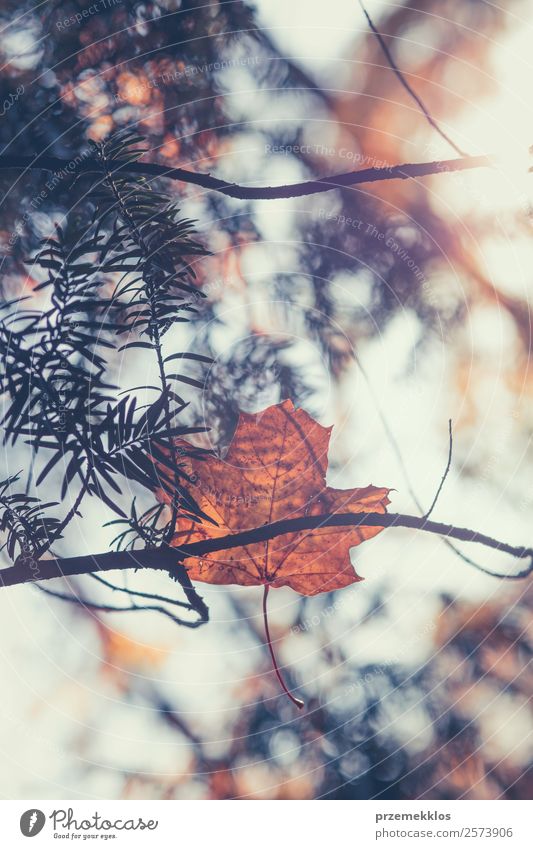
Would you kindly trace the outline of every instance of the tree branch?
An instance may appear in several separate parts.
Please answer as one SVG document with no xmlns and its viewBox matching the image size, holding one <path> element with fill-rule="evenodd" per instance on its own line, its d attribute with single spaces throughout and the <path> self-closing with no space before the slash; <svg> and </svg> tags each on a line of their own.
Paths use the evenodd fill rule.
<svg viewBox="0 0 533 849">
<path fill-rule="evenodd" d="M 205 556 L 213 552 L 226 550 L 268 540 L 285 534 L 325 527 L 360 526 L 391 528 L 401 527 L 419 530 L 467 542 L 474 542 L 521 559 L 530 557 L 531 563 L 523 571 L 505 577 L 511 579 L 523 578 L 533 571 L 533 549 L 509 544 L 475 531 L 429 520 L 421 517 L 390 513 L 340 513 L 315 516 L 307 516 L 270 523 L 260 527 L 221 537 L 185 544 L 179 548 L 147 549 L 139 551 L 109 552 L 92 555 L 25 562 L 21 561 L 13 566 L 0 571 L 0 586 L 10 586 L 30 582 L 117 569 L 132 569 L 148 568 L 168 571 L 183 585 L 193 589 L 186 569 L 182 564 L 183 558 Z"/>
<path fill-rule="evenodd" d="M 216 191 L 233 198 L 244 200 L 262 200 L 283 199 L 322 193 L 335 189 L 388 180 L 416 178 L 444 172 L 453 172 L 495 166 L 495 159 L 492 155 L 462 156 L 456 159 L 404 164 L 384 167 L 375 167 L 342 173 L 314 180 L 279 186 L 253 187 L 231 183 L 204 173 L 194 172 L 181 168 L 171 168 L 156 163 L 134 162 L 119 166 L 115 170 L 166 178 L 199 186 L 206 189 Z M 95 173 L 104 176 L 104 172 L 100 164 L 92 158 L 66 160 L 46 155 L 33 156 L 0 155 L 0 169 L 44 170 L 52 172 L 67 171 L 71 174 Z"/>
</svg>

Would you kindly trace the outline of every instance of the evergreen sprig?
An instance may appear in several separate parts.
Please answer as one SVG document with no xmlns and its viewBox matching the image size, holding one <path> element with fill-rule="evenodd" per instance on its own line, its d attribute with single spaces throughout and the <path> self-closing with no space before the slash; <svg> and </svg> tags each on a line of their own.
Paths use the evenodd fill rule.
<svg viewBox="0 0 533 849">
<path fill-rule="evenodd" d="M 14 475 L 0 481 L 0 533 L 4 539 L 0 546 L 0 551 L 6 549 L 8 555 L 13 561 L 19 557 L 38 557 L 47 547 L 50 539 L 57 538 L 60 521 L 47 515 L 45 511 L 56 503 L 46 503 L 35 497 L 18 492 L 13 492 L 13 487 L 19 480 L 19 475 Z"/>
<path fill-rule="evenodd" d="M 176 381 L 200 388 L 203 382 L 172 370 L 177 359 L 210 362 L 202 353 L 164 353 L 162 339 L 175 324 L 189 320 L 199 296 L 191 261 L 207 253 L 193 237 L 194 222 L 182 217 L 168 196 L 153 189 L 143 177 L 124 174 L 120 168 L 142 155 L 141 137 L 128 129 L 93 147 L 100 173 L 87 196 L 93 215 L 88 226 L 76 228 L 70 220 L 42 242 L 32 264 L 44 274 L 32 297 L 5 304 L 0 329 L 0 354 L 6 367 L 0 385 L 5 404 L 2 422 L 5 442 L 14 445 L 21 439 L 30 446 L 36 488 L 42 485 L 61 467 L 60 501 L 77 486 L 71 508 L 62 520 L 46 514 L 57 503 L 42 503 L 33 496 L 11 493 L 13 478 L 0 483 L 0 530 L 7 532 L 7 552 L 11 558 L 25 533 L 31 551 L 47 551 L 69 525 L 86 495 L 99 498 L 129 525 L 126 534 L 133 533 L 132 543 L 151 547 L 168 545 L 179 514 L 197 520 L 206 518 L 189 492 L 191 483 L 185 455 L 204 453 L 196 448 L 176 449 L 176 440 L 206 429 L 183 419 L 187 404 L 175 389 Z M 160 382 L 154 401 L 142 404 L 135 392 L 149 387 L 137 387 L 120 397 L 117 386 L 110 380 L 109 354 L 139 348 L 153 350 Z M 128 519 L 122 498 L 131 488 L 164 493 L 171 508 L 151 508 L 138 516 L 134 505 Z M 44 298 L 41 310 L 31 306 L 35 298 Z M 119 337 L 127 334 L 127 341 L 121 344 Z"/>
</svg>

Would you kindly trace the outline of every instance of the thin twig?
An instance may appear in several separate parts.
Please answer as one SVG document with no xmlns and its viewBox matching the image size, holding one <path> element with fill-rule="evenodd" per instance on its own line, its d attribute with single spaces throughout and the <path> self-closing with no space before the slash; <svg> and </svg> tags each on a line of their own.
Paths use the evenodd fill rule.
<svg viewBox="0 0 533 849">
<path fill-rule="evenodd" d="M 447 464 L 438 488 L 431 505 L 427 512 L 422 517 L 427 520 L 432 513 L 437 502 L 447 477 L 450 470 L 452 458 L 453 446 L 452 421 L 451 418 L 448 423 L 449 429 L 449 448 Z"/>
<path fill-rule="evenodd" d="M 186 610 L 193 611 L 193 606 L 188 603 L 177 599 L 173 599 L 169 597 L 135 590 L 125 587 L 121 587 L 109 581 L 94 573 L 90 573 L 89 576 L 104 586 L 116 592 L 124 593 L 131 597 L 141 598 L 147 600 L 154 601 L 158 601 L 162 603 L 180 607 Z"/>
<path fill-rule="evenodd" d="M 396 63 L 384 39 L 372 20 L 362 1 L 358 0 L 360 6 L 362 11 L 365 16 L 369 26 L 377 40 L 382 51 L 390 67 L 403 87 L 418 106 L 420 110 L 432 128 L 455 150 L 458 155 L 463 156 L 467 155 L 446 133 L 432 116 L 429 110 L 420 97 L 411 86 Z"/>
<path fill-rule="evenodd" d="M 171 619 L 175 624 L 191 628 L 196 628 L 205 623 L 201 618 L 191 621 L 182 619 L 160 605 L 137 605 L 134 603 L 127 607 L 123 607 L 89 601 L 84 597 L 52 589 L 36 584 L 37 589 L 42 592 L 57 599 L 78 605 L 86 609 L 109 613 L 125 613 L 149 611 L 164 615 Z"/>
<path fill-rule="evenodd" d="M 79 509 L 89 486 L 91 474 L 91 469 L 89 467 L 82 481 L 82 484 L 76 497 L 69 510 L 55 531 L 53 538 L 48 541 L 48 548 L 51 548 L 54 542 L 60 538 L 64 530 L 68 527 L 70 523 L 76 515 L 79 515 Z"/>
<path fill-rule="evenodd" d="M 354 351 L 354 358 L 361 373 L 375 406 L 386 436 L 399 464 L 402 473 L 409 493 L 415 505 L 423 516 L 424 509 L 413 486 L 409 472 L 396 437 L 386 417 L 369 376 L 358 355 Z M 466 564 L 491 577 L 506 578 L 510 576 L 489 570 L 476 561 L 469 557 L 447 538 L 443 538 L 441 542 Z M 526 575 L 520 575 L 516 577 L 523 577 Z"/>
</svg>

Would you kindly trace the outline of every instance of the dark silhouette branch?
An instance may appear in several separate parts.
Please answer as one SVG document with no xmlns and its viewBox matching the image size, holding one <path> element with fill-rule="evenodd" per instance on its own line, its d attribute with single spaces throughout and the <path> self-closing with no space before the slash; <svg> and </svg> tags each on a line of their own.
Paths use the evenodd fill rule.
<svg viewBox="0 0 533 849">
<path fill-rule="evenodd" d="M 110 570 L 148 568 L 167 571 L 180 583 L 186 594 L 194 593 L 196 599 L 190 603 L 197 609 L 197 596 L 183 563 L 185 557 L 204 557 L 213 552 L 227 550 L 269 540 L 286 534 L 325 527 L 350 527 L 359 526 L 391 528 L 400 527 L 423 531 L 465 542 L 474 542 L 520 559 L 529 558 L 531 562 L 522 572 L 502 577 L 513 579 L 526 577 L 533 569 L 533 549 L 509 544 L 473 530 L 409 515 L 390 513 L 340 513 L 314 516 L 307 516 L 270 523 L 260 527 L 221 537 L 186 544 L 180 547 L 121 552 L 108 552 L 92 555 L 34 561 L 20 561 L 13 566 L 0 571 L 0 586 L 11 586 L 24 583 Z"/>
<path fill-rule="evenodd" d="M 322 193 L 335 189 L 395 179 L 417 178 L 439 173 L 453 172 L 495 166 L 495 158 L 490 155 L 478 155 L 446 160 L 437 160 L 429 162 L 402 164 L 384 167 L 373 167 L 287 185 L 262 187 L 246 186 L 228 182 L 208 174 L 200 173 L 181 168 L 171 168 L 156 163 L 134 162 L 116 167 L 115 171 L 122 171 L 156 177 L 163 177 L 213 190 L 233 198 L 244 200 L 258 200 L 283 199 Z M 43 170 L 53 172 L 68 170 L 73 174 L 89 174 L 105 176 L 101 166 L 95 159 L 87 158 L 79 162 L 44 155 L 34 156 L 0 155 L 0 169 Z"/>
</svg>

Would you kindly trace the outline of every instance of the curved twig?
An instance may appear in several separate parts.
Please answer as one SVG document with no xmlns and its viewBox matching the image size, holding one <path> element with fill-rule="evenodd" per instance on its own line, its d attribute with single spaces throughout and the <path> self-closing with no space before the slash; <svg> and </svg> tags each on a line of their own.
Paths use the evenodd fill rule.
<svg viewBox="0 0 533 849">
<path fill-rule="evenodd" d="M 191 628 L 196 628 L 205 623 L 201 618 L 191 621 L 180 618 L 167 609 L 160 605 L 150 605 L 146 604 L 140 605 L 133 603 L 129 606 L 122 607 L 115 605 L 93 602 L 83 597 L 41 586 L 36 584 L 38 590 L 52 597 L 75 604 L 87 609 L 107 613 L 119 613 L 142 612 L 150 611 L 166 616 L 172 620 L 175 624 Z"/>
<path fill-rule="evenodd" d="M 88 576 L 95 580 L 99 583 L 112 591 L 127 594 L 132 600 L 132 604 L 134 598 L 140 598 L 146 600 L 159 602 L 179 607 L 190 611 L 194 610 L 193 606 L 186 602 L 166 596 L 159 595 L 131 589 L 126 587 L 121 587 L 103 578 L 99 575 L 91 572 Z"/>
</svg>

